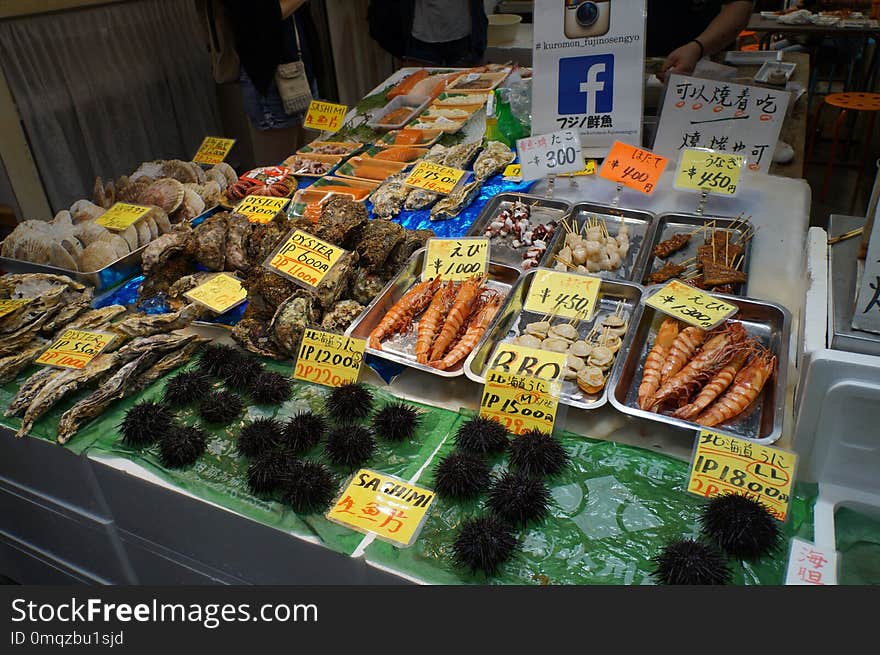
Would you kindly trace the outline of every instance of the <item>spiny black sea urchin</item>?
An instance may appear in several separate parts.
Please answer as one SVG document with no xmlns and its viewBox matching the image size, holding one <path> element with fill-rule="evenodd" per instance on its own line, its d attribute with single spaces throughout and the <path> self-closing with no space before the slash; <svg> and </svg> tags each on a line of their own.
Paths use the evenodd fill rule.
<svg viewBox="0 0 880 655">
<path fill-rule="evenodd" d="M 237 449 L 240 454 L 246 457 L 256 457 L 268 450 L 274 449 L 282 443 L 284 427 L 279 421 L 271 418 L 258 418 L 242 427 L 237 440 Z"/>
<path fill-rule="evenodd" d="M 124 441 L 127 445 L 138 447 L 150 445 L 167 433 L 173 423 L 173 417 L 170 411 L 162 404 L 150 401 L 143 401 L 132 406 L 126 413 L 120 426 Z"/>
<path fill-rule="evenodd" d="M 255 458 L 248 467 L 247 476 L 248 486 L 252 492 L 258 495 L 270 493 L 281 485 L 288 466 L 288 458 L 293 456 L 283 449 L 272 449 L 264 451 Z"/>
<path fill-rule="evenodd" d="M 251 383 L 249 387 L 250 396 L 257 404 L 279 405 L 289 399 L 292 393 L 292 387 L 290 379 L 285 376 L 275 372 L 269 371 L 264 371 L 256 376 Z"/>
<path fill-rule="evenodd" d="M 171 407 L 181 407 L 197 401 L 210 391 L 212 382 L 210 377 L 199 369 L 180 372 L 169 380 L 164 390 L 163 401 Z"/>
<path fill-rule="evenodd" d="M 286 446 L 295 454 L 301 454 L 311 449 L 323 438 L 327 431 L 327 421 L 323 416 L 311 411 L 302 411 L 291 416 L 284 427 L 284 437 Z"/>
<path fill-rule="evenodd" d="M 531 476 L 552 476 L 560 472 L 568 461 L 568 456 L 560 442 L 550 434 L 535 429 L 516 436 L 510 444 L 510 464 L 512 468 Z"/>
<path fill-rule="evenodd" d="M 454 451 L 441 460 L 435 468 L 435 490 L 439 496 L 457 501 L 469 500 L 477 497 L 489 486 L 490 478 L 490 467 L 480 455 L 463 451 Z"/>
<path fill-rule="evenodd" d="M 729 493 L 716 496 L 708 502 L 701 517 L 701 527 L 704 535 L 733 557 L 740 559 L 753 560 L 779 550 L 781 546 L 782 537 L 778 521 L 770 514 L 766 505 L 743 495 Z"/>
<path fill-rule="evenodd" d="M 229 423 L 243 411 L 243 403 L 240 397 L 236 394 L 227 390 L 220 390 L 211 393 L 204 397 L 199 407 L 199 415 L 208 423 L 220 425 L 225 425 Z"/>
<path fill-rule="evenodd" d="M 718 585 L 727 584 L 731 578 L 731 572 L 723 554 L 719 549 L 712 545 L 686 539 L 668 544 L 662 553 L 653 559 L 656 566 L 654 574 L 659 583 L 666 585 Z"/>
<path fill-rule="evenodd" d="M 209 375 L 216 377 L 225 377 L 226 373 L 234 368 L 238 360 L 243 355 L 242 351 L 237 348 L 228 345 L 220 344 L 208 344 L 203 349 L 200 355 L 199 362 L 199 369 Z"/>
<path fill-rule="evenodd" d="M 181 468 L 193 464 L 204 452 L 207 446 L 208 436 L 206 432 L 197 426 L 173 426 L 159 441 L 160 458 L 163 465 L 169 468 Z"/>
<path fill-rule="evenodd" d="M 222 376 L 224 381 L 228 387 L 237 391 L 244 391 L 248 389 L 253 382 L 265 369 L 261 362 L 252 356 L 242 354 L 236 358 L 234 365 L 223 371 Z"/>
<path fill-rule="evenodd" d="M 388 404 L 375 414 L 372 420 L 373 429 L 379 437 L 394 442 L 404 441 L 412 437 L 423 418 L 420 412 L 411 406 L 403 402 L 393 402 Z"/>
<path fill-rule="evenodd" d="M 307 460 L 293 460 L 286 465 L 282 476 L 281 485 L 284 502 L 291 506 L 293 510 L 299 513 L 316 513 L 325 511 L 332 501 L 337 492 L 337 486 L 333 474 L 327 467 L 320 463 Z"/>
<path fill-rule="evenodd" d="M 359 425 L 347 425 L 336 428 L 329 433 L 325 445 L 325 451 L 332 464 L 352 470 L 366 462 L 374 454 L 376 447 L 376 442 L 372 432 L 368 429 Z"/>
<path fill-rule="evenodd" d="M 508 447 L 508 432 L 501 423 L 496 420 L 477 416 L 463 423 L 458 430 L 455 436 L 456 445 L 463 450 L 482 455 L 501 453 Z"/>
<path fill-rule="evenodd" d="M 517 545 L 517 540 L 508 524 L 497 517 L 490 515 L 467 520 L 463 525 L 453 545 L 453 552 L 456 562 L 467 567 L 473 572 L 481 571 L 488 575 L 496 573 L 504 562 L 510 558 Z"/>
<path fill-rule="evenodd" d="M 338 423 L 348 423 L 367 417 L 372 410 L 373 402 L 373 395 L 365 385 L 358 383 L 347 383 L 339 387 L 334 388 L 327 397 L 325 403 L 328 414 Z"/>
<path fill-rule="evenodd" d="M 507 471 L 497 478 L 490 489 L 487 506 L 498 516 L 516 527 L 524 527 L 531 521 L 540 521 L 546 516 L 550 499 L 550 491 L 542 480 L 524 473 Z"/>
</svg>

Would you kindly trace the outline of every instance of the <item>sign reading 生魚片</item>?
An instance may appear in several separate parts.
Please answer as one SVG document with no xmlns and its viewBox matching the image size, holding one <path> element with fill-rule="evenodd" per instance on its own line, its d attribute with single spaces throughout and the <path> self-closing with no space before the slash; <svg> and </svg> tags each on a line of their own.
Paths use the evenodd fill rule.
<svg viewBox="0 0 880 655">
<path fill-rule="evenodd" d="M 571 130 L 562 130 L 552 133 L 532 136 L 517 140 L 516 145 L 521 168 L 520 174 L 523 180 L 534 180 L 550 175 L 580 172 L 584 167 L 580 141 L 577 133 Z"/>
<path fill-rule="evenodd" d="M 643 104 L 643 83 L 646 13 L 646 0 L 629 0 L 625 2 L 570 0 L 546 1 L 534 13 L 532 134 L 545 134 L 559 130 L 574 130 L 579 134 L 584 155 L 602 157 L 615 140 L 641 144 Z"/>
<path fill-rule="evenodd" d="M 685 148 L 706 148 L 724 153 L 742 156 L 746 161 L 749 169 L 766 173 L 770 166 L 790 97 L 789 92 L 785 91 L 689 77 L 675 74 L 670 76 L 653 147 L 653 151 L 676 159 L 679 151 Z"/>
<path fill-rule="evenodd" d="M 312 100 L 310 104 L 303 123 L 304 127 L 322 131 L 329 131 L 333 132 L 338 131 L 342 124 L 348 109 L 346 105 L 325 102 Z"/>
<path fill-rule="evenodd" d="M 422 276 L 423 280 L 436 277 L 445 280 L 461 281 L 487 272 L 489 257 L 489 239 L 485 237 L 464 237 L 456 239 L 434 238 L 428 239 Z"/>
</svg>

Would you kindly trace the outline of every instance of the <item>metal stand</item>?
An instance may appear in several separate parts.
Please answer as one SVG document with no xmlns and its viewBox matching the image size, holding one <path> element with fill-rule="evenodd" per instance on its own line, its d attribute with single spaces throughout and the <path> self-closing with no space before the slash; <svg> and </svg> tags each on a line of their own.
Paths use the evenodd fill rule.
<svg viewBox="0 0 880 655">
<path fill-rule="evenodd" d="M 700 196 L 699 202 L 696 210 L 696 214 L 700 216 L 704 215 L 704 209 L 708 198 L 709 192 L 705 189 L 701 191 Z"/>
<path fill-rule="evenodd" d="M 611 202 L 611 206 L 615 208 L 619 206 L 620 199 L 620 195 L 622 191 L 623 186 L 621 184 L 617 184 L 615 194 Z"/>
<path fill-rule="evenodd" d="M 553 198 L 554 187 L 555 183 L 555 175 L 548 175 L 548 181 L 547 198 Z"/>
</svg>

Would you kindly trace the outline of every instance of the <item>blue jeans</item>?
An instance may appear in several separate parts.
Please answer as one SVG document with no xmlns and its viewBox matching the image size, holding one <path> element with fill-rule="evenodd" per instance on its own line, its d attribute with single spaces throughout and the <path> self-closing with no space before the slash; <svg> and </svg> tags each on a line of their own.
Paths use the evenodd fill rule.
<svg viewBox="0 0 880 655">
<path fill-rule="evenodd" d="M 284 111 L 283 102 L 273 79 L 265 97 L 261 95 L 243 68 L 240 74 L 240 80 L 245 110 L 252 124 L 256 129 L 261 131 L 293 127 L 301 124 L 304 114 L 289 115 Z M 317 98 L 314 88 L 313 95 Z"/>
</svg>

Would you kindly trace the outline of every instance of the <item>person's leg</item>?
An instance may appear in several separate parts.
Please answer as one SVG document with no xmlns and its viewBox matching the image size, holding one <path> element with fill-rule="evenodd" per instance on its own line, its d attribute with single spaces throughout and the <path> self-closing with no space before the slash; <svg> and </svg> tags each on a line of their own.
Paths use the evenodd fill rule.
<svg viewBox="0 0 880 655">
<path fill-rule="evenodd" d="M 260 94 L 243 69 L 240 78 L 245 110 L 250 120 L 255 160 L 258 165 L 272 165 L 280 163 L 305 143 L 305 132 L 301 124 L 302 116 L 288 115 L 284 112 L 282 100 L 273 82 L 265 96 Z"/>
</svg>

